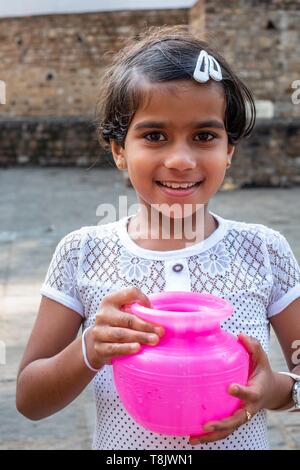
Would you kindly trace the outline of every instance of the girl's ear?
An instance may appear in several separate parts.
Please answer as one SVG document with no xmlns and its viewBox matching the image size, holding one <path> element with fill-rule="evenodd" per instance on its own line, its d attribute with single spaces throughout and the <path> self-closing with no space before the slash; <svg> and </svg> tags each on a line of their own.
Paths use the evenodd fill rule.
<svg viewBox="0 0 300 470">
<path fill-rule="evenodd" d="M 127 169 L 127 165 L 125 157 L 125 149 L 118 143 L 114 140 L 111 140 L 110 143 L 111 147 L 111 151 L 116 165 L 118 169 L 123 170 Z"/>
<path fill-rule="evenodd" d="M 228 144 L 227 151 L 227 164 L 229 164 L 230 166 L 232 158 L 235 150 L 235 146 L 232 144 Z"/>
</svg>

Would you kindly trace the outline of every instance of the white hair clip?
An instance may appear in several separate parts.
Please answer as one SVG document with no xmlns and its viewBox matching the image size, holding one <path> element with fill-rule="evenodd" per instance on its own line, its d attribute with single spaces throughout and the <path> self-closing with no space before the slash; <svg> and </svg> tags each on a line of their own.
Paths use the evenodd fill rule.
<svg viewBox="0 0 300 470">
<path fill-rule="evenodd" d="M 208 54 L 205 50 L 201 50 L 196 65 L 193 75 L 193 78 L 197 81 L 203 83 L 207 82 L 211 78 L 217 81 L 222 81 L 222 73 L 221 68 L 217 60 L 212 56 Z"/>
</svg>

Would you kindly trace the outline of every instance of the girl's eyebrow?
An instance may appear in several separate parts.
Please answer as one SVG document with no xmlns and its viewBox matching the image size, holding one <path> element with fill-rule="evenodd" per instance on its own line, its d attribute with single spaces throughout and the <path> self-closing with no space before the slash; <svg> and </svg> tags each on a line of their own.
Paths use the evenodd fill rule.
<svg viewBox="0 0 300 470">
<path fill-rule="evenodd" d="M 215 128 L 224 130 L 225 129 L 224 124 L 223 122 L 216 120 L 209 120 L 207 121 L 202 121 L 192 122 L 186 127 L 191 127 L 195 129 L 204 128 Z M 139 123 L 138 123 L 134 126 L 134 130 L 154 128 L 162 128 L 164 129 L 168 127 L 168 124 L 164 122 L 152 121 L 143 121 Z"/>
</svg>

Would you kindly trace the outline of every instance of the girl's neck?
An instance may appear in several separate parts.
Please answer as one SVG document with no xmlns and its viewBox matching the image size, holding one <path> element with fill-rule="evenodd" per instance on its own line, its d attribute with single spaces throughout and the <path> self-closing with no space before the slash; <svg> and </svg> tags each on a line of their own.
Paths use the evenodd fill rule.
<svg viewBox="0 0 300 470">
<path fill-rule="evenodd" d="M 196 215 L 190 219 L 183 219 L 174 223 L 174 219 L 167 219 L 166 216 L 159 215 L 159 223 L 152 224 L 148 217 L 148 221 L 141 220 L 142 214 L 138 212 L 134 217 L 130 219 L 127 228 L 129 236 L 133 239 L 136 244 L 142 248 L 157 251 L 168 251 L 180 249 L 193 245 L 209 237 L 218 227 L 218 223 L 208 211 L 206 205 L 203 215 L 197 219 Z"/>
</svg>

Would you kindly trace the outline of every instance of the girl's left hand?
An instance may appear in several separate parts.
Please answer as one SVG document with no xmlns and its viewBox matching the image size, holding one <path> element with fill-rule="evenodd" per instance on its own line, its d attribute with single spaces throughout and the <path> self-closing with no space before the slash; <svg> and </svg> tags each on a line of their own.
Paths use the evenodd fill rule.
<svg viewBox="0 0 300 470">
<path fill-rule="evenodd" d="M 268 403 L 272 403 L 272 394 L 274 394 L 274 385 L 275 379 L 267 356 L 258 340 L 241 333 L 237 339 L 244 345 L 250 356 L 250 371 L 247 386 L 236 384 L 231 384 L 228 389 L 229 394 L 233 395 L 243 401 L 241 407 L 231 416 L 219 421 L 209 421 L 203 427 L 206 434 L 199 436 L 190 436 L 189 440 L 189 444 L 194 445 L 216 441 L 224 439 L 235 431 L 239 427 L 244 424 L 260 410 L 264 408 L 268 408 Z"/>
</svg>

